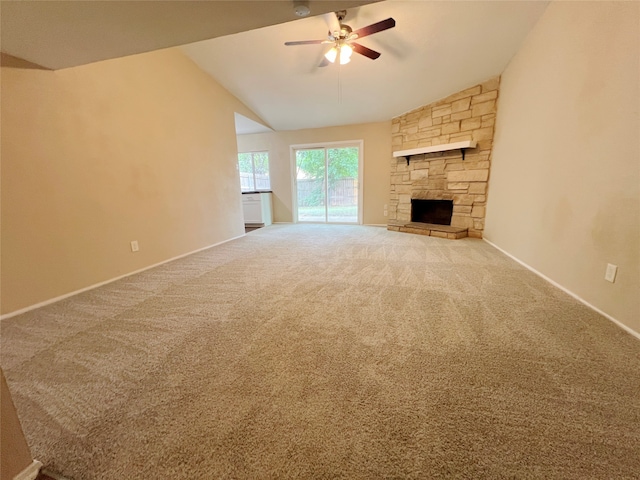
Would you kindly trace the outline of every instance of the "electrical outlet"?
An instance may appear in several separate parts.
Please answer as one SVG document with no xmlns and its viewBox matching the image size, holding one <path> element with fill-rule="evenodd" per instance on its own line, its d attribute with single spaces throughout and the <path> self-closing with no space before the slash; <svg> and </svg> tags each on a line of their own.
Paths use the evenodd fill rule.
<svg viewBox="0 0 640 480">
<path fill-rule="evenodd" d="M 618 267 L 615 265 L 611 264 L 607 264 L 607 266 L 605 276 L 605 280 L 610 281 L 608 282 L 614 283 L 615 281 L 616 276 Z"/>
<path fill-rule="evenodd" d="M 386 204 L 384 204 L 384 209 L 383 213 L 385 217 L 388 216 L 388 205 Z"/>
<path fill-rule="evenodd" d="M 138 241 L 134 241 L 136 240 L 132 241 L 131 242 L 131 250 L 132 252 L 136 252 L 140 250 L 139 249 Z"/>
</svg>

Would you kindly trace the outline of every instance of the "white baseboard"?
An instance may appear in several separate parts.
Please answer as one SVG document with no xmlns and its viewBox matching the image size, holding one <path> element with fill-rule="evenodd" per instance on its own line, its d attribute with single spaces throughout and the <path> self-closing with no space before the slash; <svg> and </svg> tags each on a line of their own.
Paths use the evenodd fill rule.
<svg viewBox="0 0 640 480">
<path fill-rule="evenodd" d="M 35 480 L 39 473 L 42 467 L 42 463 L 36 460 L 33 460 L 32 463 L 14 477 L 13 480 Z"/>
<path fill-rule="evenodd" d="M 52 478 L 52 479 L 57 480 L 70 480 L 65 477 L 55 472 L 53 472 L 47 469 L 48 468 L 43 468 L 41 471 L 42 474 Z"/>
<path fill-rule="evenodd" d="M 640 339 L 640 334 L 615 318 L 591 304 L 576 294 L 535 269 L 487 239 L 483 238 L 484 241 L 504 254 L 545 280 L 585 305 L 614 323 L 618 326 L 637 338 Z"/>
<path fill-rule="evenodd" d="M 204 247 L 195 250 L 184 254 L 179 255 L 155 264 L 127 273 L 114 278 L 91 285 L 48 300 L 31 305 L 15 311 L 4 314 L 0 316 L 0 321 L 49 305 L 79 294 L 108 284 L 116 281 L 145 271 L 159 266 L 179 259 L 214 247 L 237 239 L 246 236 L 246 232 L 244 234 Z"/>
<path fill-rule="evenodd" d="M 305 224 L 326 224 L 325 222 L 273 222 L 273 224 L 296 224 L 300 223 Z M 360 225 L 366 226 L 387 227 L 387 224 L 360 224 Z M 335 224 L 340 225 L 359 225 L 359 224 L 347 223 L 338 223 L 332 222 L 332 223 L 326 225 L 331 225 Z"/>
</svg>

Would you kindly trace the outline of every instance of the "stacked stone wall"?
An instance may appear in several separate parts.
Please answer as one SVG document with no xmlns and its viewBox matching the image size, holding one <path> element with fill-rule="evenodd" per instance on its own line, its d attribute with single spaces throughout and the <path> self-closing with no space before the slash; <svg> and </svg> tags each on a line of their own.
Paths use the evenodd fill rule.
<svg viewBox="0 0 640 480">
<path fill-rule="evenodd" d="M 407 223 L 411 220 L 411 199 L 454 200 L 451 226 L 468 228 L 468 236 L 481 238 L 483 233 L 499 86 L 499 76 L 467 89 L 432 104 L 421 107 L 392 120 L 392 144 L 395 151 L 473 140 L 477 141 L 477 148 L 466 150 L 464 161 L 459 150 L 420 155 L 411 157 L 409 166 L 404 158 L 392 158 L 391 163 L 391 196 L 389 208 L 389 227 Z"/>
</svg>

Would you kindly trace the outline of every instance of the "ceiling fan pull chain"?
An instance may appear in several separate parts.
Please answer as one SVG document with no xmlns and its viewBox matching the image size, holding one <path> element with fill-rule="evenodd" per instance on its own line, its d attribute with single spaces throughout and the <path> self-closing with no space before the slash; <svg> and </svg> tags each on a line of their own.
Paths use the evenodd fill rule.
<svg viewBox="0 0 640 480">
<path fill-rule="evenodd" d="M 339 63 L 338 66 L 338 87 L 339 101 L 339 105 L 342 105 L 342 91 L 341 76 L 342 64 Z"/>
</svg>

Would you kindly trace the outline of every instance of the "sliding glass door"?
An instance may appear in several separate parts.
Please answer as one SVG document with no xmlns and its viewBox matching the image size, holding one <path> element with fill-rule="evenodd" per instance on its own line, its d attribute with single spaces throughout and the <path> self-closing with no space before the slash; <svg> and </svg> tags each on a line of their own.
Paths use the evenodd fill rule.
<svg viewBox="0 0 640 480">
<path fill-rule="evenodd" d="M 333 223 L 359 223 L 360 148 L 356 145 L 350 146 L 328 146 L 309 148 L 294 148 L 295 158 L 295 179 L 297 206 L 297 222 Z"/>
</svg>

